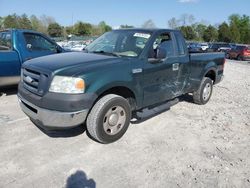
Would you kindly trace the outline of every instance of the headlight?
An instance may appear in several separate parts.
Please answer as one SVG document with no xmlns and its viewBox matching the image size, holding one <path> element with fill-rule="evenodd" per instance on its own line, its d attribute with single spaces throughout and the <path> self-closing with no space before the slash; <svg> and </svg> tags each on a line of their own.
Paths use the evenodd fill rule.
<svg viewBox="0 0 250 188">
<path fill-rule="evenodd" d="M 55 76 L 53 79 L 49 90 L 50 92 L 63 93 L 71 94 L 84 93 L 85 89 L 85 83 L 83 79 L 74 77 L 73 77 Z"/>
</svg>

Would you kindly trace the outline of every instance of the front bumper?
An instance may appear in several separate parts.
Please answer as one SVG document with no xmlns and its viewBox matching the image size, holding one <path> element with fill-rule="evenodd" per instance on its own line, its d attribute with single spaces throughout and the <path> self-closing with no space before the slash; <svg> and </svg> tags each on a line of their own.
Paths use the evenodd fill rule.
<svg viewBox="0 0 250 188">
<path fill-rule="evenodd" d="M 85 120 L 87 116 L 89 110 L 85 109 L 80 111 L 70 112 L 64 112 L 52 110 L 41 108 L 31 103 L 24 99 L 19 95 L 18 97 L 19 99 L 19 103 L 24 113 L 28 116 L 39 125 L 49 129 L 58 129 L 71 128 L 79 125 L 85 122 Z"/>
</svg>

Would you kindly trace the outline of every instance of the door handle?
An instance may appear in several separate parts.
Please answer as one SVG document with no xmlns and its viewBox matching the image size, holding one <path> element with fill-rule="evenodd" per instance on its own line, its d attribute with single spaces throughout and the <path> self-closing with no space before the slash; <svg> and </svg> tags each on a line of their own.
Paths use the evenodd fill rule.
<svg viewBox="0 0 250 188">
<path fill-rule="evenodd" d="M 134 74 L 143 72 L 142 71 L 142 68 L 135 68 L 137 69 L 132 69 L 132 73 Z"/>
<path fill-rule="evenodd" d="M 175 71 L 179 70 L 179 63 L 176 63 L 172 64 L 172 70 Z"/>
</svg>

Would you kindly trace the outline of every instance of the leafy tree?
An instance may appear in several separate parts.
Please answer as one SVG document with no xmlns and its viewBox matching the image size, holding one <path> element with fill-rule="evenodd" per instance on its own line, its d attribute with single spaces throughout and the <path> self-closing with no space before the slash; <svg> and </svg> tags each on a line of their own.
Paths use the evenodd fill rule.
<svg viewBox="0 0 250 188">
<path fill-rule="evenodd" d="M 102 33 L 104 33 L 112 30 L 112 27 L 108 25 L 103 21 L 99 23 L 98 26 L 100 29 Z"/>
<path fill-rule="evenodd" d="M 231 42 L 231 34 L 230 29 L 227 23 L 225 22 L 223 22 L 220 26 L 219 24 L 218 33 L 218 40 L 222 42 L 229 42 L 227 43 Z"/>
<path fill-rule="evenodd" d="M 152 19 L 148 20 L 145 22 L 144 23 L 142 26 L 142 28 L 156 28 L 156 26 L 152 20 L 150 20 Z"/>
<path fill-rule="evenodd" d="M 31 14 L 30 19 L 33 30 L 35 30 L 43 33 L 48 34 L 47 32 L 48 26 L 50 23 L 55 23 L 55 21 L 53 22 L 54 19 L 52 17 L 44 16 L 46 15 L 41 16 L 41 18 L 36 17 L 38 16 L 32 15 Z"/>
<path fill-rule="evenodd" d="M 240 20 L 240 28 L 241 42 L 244 43 L 249 44 L 250 42 L 250 17 L 245 15 L 243 15 Z"/>
<path fill-rule="evenodd" d="M 240 43 L 241 41 L 240 39 L 241 35 L 240 37 L 240 32 L 236 24 L 237 23 L 231 23 L 230 27 L 231 35 L 231 41 L 235 43 Z"/>
<path fill-rule="evenodd" d="M 196 34 L 194 30 L 191 26 L 181 26 L 180 29 L 183 34 L 184 38 L 187 40 L 194 40 L 196 38 Z"/>
<path fill-rule="evenodd" d="M 194 28 L 194 29 L 196 33 L 197 39 L 199 40 L 203 40 L 203 36 L 205 31 L 207 28 L 207 26 L 206 25 L 201 23 L 198 23 L 191 26 Z"/>
<path fill-rule="evenodd" d="M 49 23 L 48 30 L 48 34 L 52 37 L 58 37 L 62 36 L 63 32 L 62 27 L 57 23 L 51 23 L 50 25 Z"/>
<path fill-rule="evenodd" d="M 74 27 L 72 26 L 66 26 L 65 29 L 66 34 L 69 35 L 73 33 L 74 31 Z"/>
<path fill-rule="evenodd" d="M 249 29 L 245 36 L 244 44 L 245 43 L 246 44 L 250 44 L 250 29 Z"/>
<path fill-rule="evenodd" d="M 90 35 L 91 34 L 92 26 L 92 25 L 88 23 L 84 23 L 80 21 L 79 22 L 75 24 L 74 29 L 74 34 L 78 36 L 86 35 Z"/>
<path fill-rule="evenodd" d="M 233 14 L 229 16 L 229 21 L 231 26 L 232 23 L 235 23 L 238 27 L 240 24 L 240 19 L 241 19 L 239 14 Z"/>
<path fill-rule="evenodd" d="M 3 24 L 4 18 L 2 17 L 0 17 L 0 29 L 3 28 Z"/>
<path fill-rule="evenodd" d="M 249 37 L 250 35 L 250 17 L 246 15 L 241 16 L 237 14 L 232 14 L 229 18 L 230 27 L 232 35 L 232 39 L 234 42 L 245 43 L 249 43 L 250 41 Z"/>
<path fill-rule="evenodd" d="M 32 24 L 27 15 L 25 14 L 21 15 L 19 18 L 18 16 L 19 28 L 24 29 L 32 29 Z"/>
<path fill-rule="evenodd" d="M 18 17 L 16 14 L 14 14 L 6 16 L 3 22 L 4 28 L 19 28 Z"/>
<path fill-rule="evenodd" d="M 204 32 L 203 38 L 206 42 L 210 42 L 217 41 L 218 37 L 218 32 L 216 28 L 211 25 L 210 24 Z"/>
<path fill-rule="evenodd" d="M 31 15 L 30 17 L 30 21 L 33 29 L 37 31 L 41 31 L 40 30 L 42 26 L 41 22 L 35 15 Z"/>
<path fill-rule="evenodd" d="M 92 25 L 91 34 L 93 36 L 98 36 L 103 34 L 103 32 L 99 26 L 97 25 Z"/>
</svg>

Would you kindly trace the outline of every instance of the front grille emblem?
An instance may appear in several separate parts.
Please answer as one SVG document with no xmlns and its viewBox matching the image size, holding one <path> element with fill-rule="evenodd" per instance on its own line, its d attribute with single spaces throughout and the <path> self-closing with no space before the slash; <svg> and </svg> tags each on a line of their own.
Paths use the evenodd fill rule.
<svg viewBox="0 0 250 188">
<path fill-rule="evenodd" d="M 26 76 L 25 79 L 26 82 L 30 83 L 30 84 L 34 82 L 34 81 L 30 76 Z"/>
</svg>

